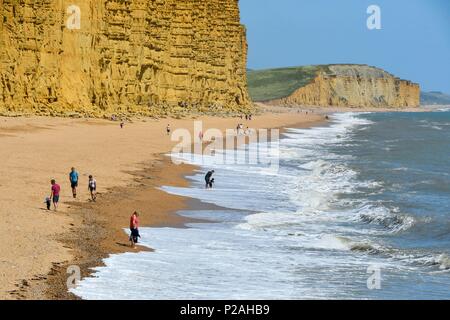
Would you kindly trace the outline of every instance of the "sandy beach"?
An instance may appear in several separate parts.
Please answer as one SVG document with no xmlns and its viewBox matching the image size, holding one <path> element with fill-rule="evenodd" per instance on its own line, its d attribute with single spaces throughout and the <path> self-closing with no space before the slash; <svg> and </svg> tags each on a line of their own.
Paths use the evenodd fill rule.
<svg viewBox="0 0 450 320">
<path fill-rule="evenodd" d="M 127 251 L 128 239 L 122 228 L 127 228 L 129 216 L 135 209 L 142 212 L 142 225 L 161 225 L 182 226 L 185 220 L 173 213 L 187 205 L 185 199 L 169 195 L 156 188 L 162 185 L 182 185 L 188 183 L 182 178 L 192 172 L 192 167 L 185 165 L 175 165 L 163 157 L 176 143 L 166 133 L 166 127 L 169 123 L 172 129 L 183 128 L 193 132 L 193 120 L 202 120 L 204 132 L 210 127 L 222 130 L 235 128 L 238 123 L 254 128 L 279 128 L 293 126 L 309 126 L 324 120 L 324 114 L 299 112 L 295 109 L 279 109 L 275 112 L 265 113 L 247 121 L 236 118 L 224 118 L 204 116 L 194 119 L 137 119 L 127 122 L 122 130 L 117 122 L 93 119 L 72 119 L 39 117 L 17 118 L 0 118 L 0 164 L 0 205 L 1 209 L 0 242 L 2 255 L 0 263 L 0 299 L 24 299 L 75 298 L 65 293 L 66 266 L 74 264 L 81 266 L 83 276 L 87 276 L 88 268 L 101 264 L 101 259 L 112 253 Z M 46 210 L 44 200 L 50 193 L 50 181 L 53 177 L 61 186 L 61 205 L 57 212 Z M 68 174 L 73 165 L 81 175 L 77 200 L 72 198 Z M 89 202 L 87 183 L 89 173 L 95 176 L 98 184 L 99 197 L 96 203 Z"/>
</svg>

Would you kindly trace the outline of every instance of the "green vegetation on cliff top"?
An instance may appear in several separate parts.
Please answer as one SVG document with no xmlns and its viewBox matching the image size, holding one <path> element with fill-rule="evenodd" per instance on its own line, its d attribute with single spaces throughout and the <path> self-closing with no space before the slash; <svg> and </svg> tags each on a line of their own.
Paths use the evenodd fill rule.
<svg viewBox="0 0 450 320">
<path fill-rule="evenodd" d="M 316 65 L 274 69 L 262 70 L 248 70 L 247 74 L 248 82 L 248 89 L 252 100 L 257 102 L 273 100 L 288 97 L 298 89 L 311 83 L 316 76 L 320 73 L 337 76 L 361 78 L 375 78 L 396 77 L 379 68 L 363 64 L 330 64 L 328 65 Z"/>
<path fill-rule="evenodd" d="M 248 80 L 248 89 L 252 100 L 256 102 L 272 100 L 286 97 L 290 95 L 300 88 L 310 83 L 315 78 L 319 71 L 328 71 L 328 66 L 322 66 L 307 66 L 286 68 L 262 70 L 249 70 L 247 74 Z"/>
</svg>

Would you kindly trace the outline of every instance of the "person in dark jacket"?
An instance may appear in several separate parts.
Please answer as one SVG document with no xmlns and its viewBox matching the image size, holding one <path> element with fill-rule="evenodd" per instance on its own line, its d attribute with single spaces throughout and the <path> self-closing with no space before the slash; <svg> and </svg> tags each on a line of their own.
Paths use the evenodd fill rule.
<svg viewBox="0 0 450 320">
<path fill-rule="evenodd" d="M 213 181 L 212 180 L 212 175 L 213 175 L 215 171 L 213 170 L 210 171 L 209 170 L 205 176 L 205 185 L 206 189 L 211 188 L 212 188 Z"/>
</svg>

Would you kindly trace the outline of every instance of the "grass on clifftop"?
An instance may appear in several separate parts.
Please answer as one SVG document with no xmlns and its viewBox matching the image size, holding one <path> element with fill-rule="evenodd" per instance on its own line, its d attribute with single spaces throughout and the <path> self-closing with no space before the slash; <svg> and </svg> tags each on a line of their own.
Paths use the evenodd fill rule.
<svg viewBox="0 0 450 320">
<path fill-rule="evenodd" d="M 249 70 L 247 74 L 248 80 L 248 87 L 250 95 L 253 101 L 258 102 L 271 100 L 288 97 L 298 89 L 310 83 L 316 76 L 319 71 L 322 70 L 326 71 L 327 66 L 304 66 L 302 67 L 297 67 L 262 70 Z"/>
</svg>

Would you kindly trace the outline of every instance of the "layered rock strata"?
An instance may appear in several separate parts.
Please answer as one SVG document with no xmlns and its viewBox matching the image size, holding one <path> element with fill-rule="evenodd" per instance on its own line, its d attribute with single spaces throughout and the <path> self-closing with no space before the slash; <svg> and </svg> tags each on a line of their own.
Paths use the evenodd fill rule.
<svg viewBox="0 0 450 320">
<path fill-rule="evenodd" d="M 120 113 L 133 114 L 163 115 L 180 112 L 240 112 L 251 107 L 247 91 L 246 74 L 246 58 L 247 54 L 246 31 L 240 20 L 238 0 L 0 0 L 0 113 L 24 113 L 57 115 L 78 114 L 97 116 Z"/>
<path fill-rule="evenodd" d="M 299 88 L 287 97 L 270 101 L 271 104 L 320 106 L 359 107 L 375 108 L 380 107 L 387 108 L 418 107 L 420 104 L 420 86 L 410 81 L 400 79 L 380 69 L 364 65 L 331 65 L 319 69 L 321 70 L 309 84 Z"/>
</svg>

